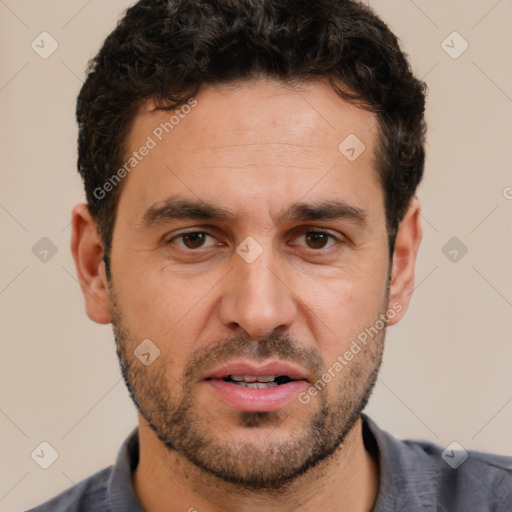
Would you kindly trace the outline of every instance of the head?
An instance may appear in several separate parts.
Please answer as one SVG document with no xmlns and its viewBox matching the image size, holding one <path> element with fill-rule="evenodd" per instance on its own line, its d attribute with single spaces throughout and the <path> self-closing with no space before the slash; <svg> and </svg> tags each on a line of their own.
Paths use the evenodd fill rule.
<svg viewBox="0 0 512 512">
<path fill-rule="evenodd" d="M 90 319 L 113 324 L 123 375 L 143 420 L 166 448 L 215 477 L 254 488 L 281 487 L 328 458 L 342 445 L 369 398 L 380 365 L 386 326 L 397 322 L 405 311 L 412 291 L 415 259 L 421 236 L 418 201 L 414 198 L 424 167 L 424 84 L 414 77 L 393 33 L 370 9 L 355 1 L 226 0 L 168 1 L 142 0 L 128 10 L 93 61 L 78 99 L 79 165 L 87 196 L 87 208 L 75 208 L 72 247 Z M 248 407 L 223 388 L 234 385 L 225 371 L 249 372 L 261 365 L 290 374 L 281 397 Z"/>
</svg>

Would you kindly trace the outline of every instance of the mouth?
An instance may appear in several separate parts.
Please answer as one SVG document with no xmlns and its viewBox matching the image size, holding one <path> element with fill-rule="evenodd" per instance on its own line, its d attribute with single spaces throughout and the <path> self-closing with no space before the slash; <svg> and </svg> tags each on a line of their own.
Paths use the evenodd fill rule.
<svg viewBox="0 0 512 512">
<path fill-rule="evenodd" d="M 260 376 L 238 375 L 230 375 L 221 379 L 225 382 L 229 382 L 239 386 L 251 389 L 264 389 L 289 383 L 294 380 L 286 375 L 276 376 Z"/>
<path fill-rule="evenodd" d="M 295 381 L 308 381 L 308 373 L 304 370 L 288 363 L 276 360 L 271 360 L 261 363 L 261 362 L 246 360 L 236 360 L 218 368 L 206 376 L 206 380 L 220 380 L 231 383 L 238 386 L 255 389 L 261 389 L 269 387 L 280 386 Z"/>
<path fill-rule="evenodd" d="M 219 400 L 230 408 L 243 411 L 251 411 L 270 412 L 282 409 L 294 401 L 299 393 L 309 386 L 308 374 L 303 370 L 292 365 L 278 361 L 269 361 L 264 363 L 249 361 L 234 361 L 214 371 L 203 380 L 213 394 L 214 398 Z"/>
</svg>

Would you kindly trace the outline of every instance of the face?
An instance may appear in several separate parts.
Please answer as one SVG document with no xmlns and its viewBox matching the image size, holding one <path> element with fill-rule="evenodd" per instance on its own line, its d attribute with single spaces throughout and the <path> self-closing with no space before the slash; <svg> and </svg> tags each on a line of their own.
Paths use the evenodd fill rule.
<svg viewBox="0 0 512 512">
<path fill-rule="evenodd" d="M 142 415 L 168 450 L 174 450 L 202 469 L 225 480 L 255 488 L 280 487 L 333 453 L 353 426 L 372 389 L 381 360 L 386 315 L 391 307 L 388 294 L 389 262 L 383 192 L 375 170 L 374 154 L 378 127 L 375 116 L 343 101 L 325 82 L 315 82 L 297 92 L 271 80 L 260 80 L 249 83 L 204 88 L 196 97 L 197 104 L 171 128 L 157 130 L 172 116 L 148 103 L 140 109 L 128 141 L 127 157 L 145 145 L 153 146 L 126 177 L 118 206 L 111 256 L 110 311 L 125 381 Z M 355 143 L 354 134 L 365 145 L 363 153 Z M 348 148 L 341 143 L 352 134 Z"/>
</svg>

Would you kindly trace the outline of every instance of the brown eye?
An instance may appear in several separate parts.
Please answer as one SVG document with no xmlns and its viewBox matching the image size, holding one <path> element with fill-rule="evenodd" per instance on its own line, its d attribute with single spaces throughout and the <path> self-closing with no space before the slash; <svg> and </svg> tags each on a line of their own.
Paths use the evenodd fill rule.
<svg viewBox="0 0 512 512">
<path fill-rule="evenodd" d="M 329 241 L 333 236 L 328 233 L 321 231 L 307 231 L 305 235 L 306 242 L 310 248 L 315 249 L 323 249 Z"/>
<path fill-rule="evenodd" d="M 196 249 L 202 246 L 206 238 L 206 233 L 200 232 L 193 232 L 191 233 L 187 233 L 180 235 L 182 239 L 185 246 L 190 249 Z"/>
<path fill-rule="evenodd" d="M 209 237 L 213 241 L 216 239 L 213 236 L 206 232 L 195 231 L 197 232 L 188 232 L 179 234 L 173 237 L 164 243 L 167 245 L 175 244 L 184 249 L 194 250 L 201 248 L 206 248 L 214 244 L 205 245 L 205 243 Z"/>
</svg>

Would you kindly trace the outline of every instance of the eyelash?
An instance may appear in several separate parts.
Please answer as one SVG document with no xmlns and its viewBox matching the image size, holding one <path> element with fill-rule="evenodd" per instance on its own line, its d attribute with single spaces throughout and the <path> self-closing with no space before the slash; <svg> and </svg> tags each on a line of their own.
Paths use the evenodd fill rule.
<svg viewBox="0 0 512 512">
<path fill-rule="evenodd" d="M 313 249 L 309 248 L 309 250 L 315 253 L 325 253 L 331 249 L 337 244 L 341 244 L 345 241 L 339 238 L 327 231 L 320 229 L 309 229 L 303 229 L 296 237 L 303 236 L 309 233 L 325 235 L 336 243 L 327 248 Z M 183 232 L 173 236 L 169 239 L 164 241 L 164 245 L 171 245 L 174 241 L 183 237 L 186 235 L 197 234 L 204 234 L 215 239 L 215 236 L 206 231 L 201 231 L 193 231 Z M 196 249 L 192 249 L 179 245 L 178 246 L 180 249 L 186 252 L 199 254 L 208 251 L 208 248 L 214 246 L 209 246 L 206 248 L 201 247 Z"/>
</svg>

